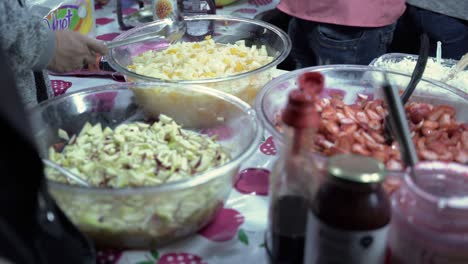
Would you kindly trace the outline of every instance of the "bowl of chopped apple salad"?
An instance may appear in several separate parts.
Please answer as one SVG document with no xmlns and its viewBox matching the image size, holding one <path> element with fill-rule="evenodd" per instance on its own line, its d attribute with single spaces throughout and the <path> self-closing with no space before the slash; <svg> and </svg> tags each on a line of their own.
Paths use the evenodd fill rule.
<svg viewBox="0 0 468 264">
<path fill-rule="evenodd" d="M 185 34 L 178 42 L 170 43 L 163 39 L 152 39 L 148 41 L 131 44 L 110 50 L 107 59 L 112 67 L 126 76 L 127 80 L 174 83 L 199 84 L 232 94 L 252 105 L 255 100 L 256 93 L 272 78 L 277 65 L 287 57 L 291 49 L 291 42 L 287 34 L 280 29 L 268 23 L 261 21 L 237 17 L 214 15 L 184 17 L 188 26 Z M 119 35 L 115 40 L 124 40 L 142 34 L 153 32 L 159 32 L 166 24 L 167 20 L 158 20 L 132 29 Z"/>
<path fill-rule="evenodd" d="M 206 225 L 223 205 L 232 187 L 233 180 L 241 165 L 256 149 L 262 134 L 261 126 L 250 106 L 235 96 L 202 86 L 182 84 L 145 83 L 140 82 L 101 86 L 63 95 L 39 104 L 30 113 L 35 137 L 41 157 L 84 179 L 91 186 L 83 186 L 66 177 L 56 169 L 46 166 L 45 171 L 51 193 L 67 216 L 85 233 L 94 240 L 98 247 L 145 249 L 166 244 L 194 233 Z M 193 94 L 216 102 L 216 110 L 210 105 L 197 104 L 193 99 Z M 137 94 L 142 91 L 153 100 L 141 100 Z M 172 97 L 177 97 L 178 104 L 170 103 Z"/>
</svg>

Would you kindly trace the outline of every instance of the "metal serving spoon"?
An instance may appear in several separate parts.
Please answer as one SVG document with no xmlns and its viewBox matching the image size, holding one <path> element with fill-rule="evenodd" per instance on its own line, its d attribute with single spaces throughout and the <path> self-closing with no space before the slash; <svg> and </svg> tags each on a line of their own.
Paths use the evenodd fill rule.
<svg viewBox="0 0 468 264">
<path fill-rule="evenodd" d="M 418 161 L 416 152 L 411 136 L 409 127 L 407 121 L 403 106 L 402 101 L 398 95 L 398 90 L 390 85 L 387 76 L 384 72 L 384 76 L 385 82 L 383 88 L 384 98 L 388 106 L 389 114 L 389 124 L 393 129 L 391 130 L 395 133 L 394 135 L 399 144 L 400 148 L 401 156 L 402 160 L 407 167 L 413 167 Z"/>
<path fill-rule="evenodd" d="M 187 26 L 185 20 L 179 21 L 173 21 L 168 19 L 167 25 L 164 26 L 161 30 L 154 32 L 145 33 L 135 36 L 120 40 L 115 40 L 104 42 L 108 49 L 111 49 L 132 44 L 146 41 L 155 39 L 168 40 L 169 44 L 175 43 L 181 39 L 184 35 L 186 31 Z"/>
<path fill-rule="evenodd" d="M 411 77 L 411 79 L 401 97 L 402 104 L 405 105 L 408 100 L 414 91 L 417 85 L 421 79 L 425 70 L 427 64 L 429 53 L 429 37 L 425 34 L 421 34 L 421 44 L 418 59 Z M 391 130 L 389 118 L 390 118 L 388 114 L 384 121 L 384 135 L 385 141 L 389 146 L 393 140 L 393 134 Z"/>
<path fill-rule="evenodd" d="M 163 19 L 165 26 L 161 29 L 155 32 L 151 32 L 140 34 L 139 35 L 120 40 L 111 41 L 105 42 L 105 43 L 109 50 L 118 47 L 124 46 L 135 43 L 142 42 L 154 39 L 164 39 L 168 40 L 170 44 L 175 43 L 183 37 L 187 30 L 187 25 L 185 21 L 182 13 L 183 5 L 183 0 L 177 0 L 177 4 L 174 6 L 172 11 L 169 17 Z"/>
<path fill-rule="evenodd" d="M 64 176 L 71 181 L 75 182 L 82 186 L 86 187 L 90 187 L 92 185 L 79 176 L 65 169 L 58 165 L 47 159 L 42 159 L 43 164 L 51 168 L 56 170 L 61 173 Z"/>
</svg>

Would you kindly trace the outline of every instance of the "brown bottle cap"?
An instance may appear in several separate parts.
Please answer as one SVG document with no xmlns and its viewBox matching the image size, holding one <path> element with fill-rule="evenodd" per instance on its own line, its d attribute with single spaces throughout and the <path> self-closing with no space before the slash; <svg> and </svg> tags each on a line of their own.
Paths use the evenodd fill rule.
<svg viewBox="0 0 468 264">
<path fill-rule="evenodd" d="M 282 117 L 283 122 L 287 125 L 292 127 L 299 128 L 303 128 L 318 127 L 319 123 L 319 116 L 315 108 L 315 97 L 312 95 L 301 90 L 293 90 L 289 95 L 288 103 Z"/>
<path fill-rule="evenodd" d="M 312 94 L 317 95 L 323 90 L 324 86 L 324 77 L 321 73 L 317 72 L 308 72 L 303 74 L 298 78 L 299 88 L 300 89 Z"/>
<path fill-rule="evenodd" d="M 323 89 L 324 79 L 322 74 L 314 72 L 309 72 L 301 75 L 298 79 L 299 85 L 299 89 L 293 91 L 289 94 L 288 103 L 282 117 L 284 123 L 289 126 L 297 128 L 305 128 L 318 127 L 319 123 L 319 116 L 315 108 L 315 104 L 317 96 Z"/>
</svg>

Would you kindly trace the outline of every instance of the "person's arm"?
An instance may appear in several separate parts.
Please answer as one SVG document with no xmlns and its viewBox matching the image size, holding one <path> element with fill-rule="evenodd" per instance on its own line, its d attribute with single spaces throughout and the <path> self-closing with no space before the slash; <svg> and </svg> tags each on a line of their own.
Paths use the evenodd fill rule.
<svg viewBox="0 0 468 264">
<path fill-rule="evenodd" d="M 47 28 L 42 18 L 33 15 L 26 9 L 21 7 L 16 0 L 0 0 L 0 39 L 3 44 L 1 46 L 11 58 L 12 66 L 15 70 L 30 70 L 37 71 L 47 69 L 57 72 L 65 72 L 80 69 L 83 65 L 94 63 L 96 58 L 97 54 L 105 55 L 107 52 L 107 48 L 103 43 L 80 34 L 69 30 L 59 31 L 55 32 Z"/>
<path fill-rule="evenodd" d="M 0 36 L 3 50 L 9 55 L 13 68 L 20 70 L 25 70 L 29 69 L 36 70 L 42 70 L 46 68 L 52 58 L 55 45 L 55 39 L 54 32 L 48 29 L 41 18 L 32 15 L 26 8 L 22 8 L 16 0 L 2 0 L 0 3 Z"/>
</svg>

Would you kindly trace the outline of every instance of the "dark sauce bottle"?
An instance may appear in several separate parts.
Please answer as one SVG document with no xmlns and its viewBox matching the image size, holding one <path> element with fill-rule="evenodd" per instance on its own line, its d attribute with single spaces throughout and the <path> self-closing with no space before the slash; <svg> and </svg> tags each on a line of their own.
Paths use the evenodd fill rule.
<svg viewBox="0 0 468 264">
<path fill-rule="evenodd" d="M 326 264 L 330 263 L 337 264 L 385 264 L 388 227 L 391 216 L 391 207 L 388 198 L 381 185 L 385 177 L 385 166 L 372 158 L 348 154 L 335 156 L 329 159 L 327 166 L 327 177 L 320 186 L 311 204 L 308 216 L 304 264 Z"/>
<path fill-rule="evenodd" d="M 302 263 L 303 259 L 307 214 L 308 205 L 307 201 L 304 197 L 297 195 L 285 195 L 275 201 L 272 210 L 272 230 L 271 239 L 272 243 L 270 248 L 272 260 L 271 263 Z"/>
<path fill-rule="evenodd" d="M 270 199 L 269 226 L 266 236 L 266 246 L 271 264 L 303 264 L 308 206 L 309 208 L 308 187 L 313 184 L 313 173 L 314 167 L 307 157 L 317 127 L 319 123 L 318 114 L 315 109 L 314 104 L 317 96 L 323 88 L 323 77 L 317 73 L 306 73 L 304 77 L 309 77 L 308 82 L 313 81 L 306 89 L 298 89 L 291 92 L 288 99 L 288 103 L 283 113 L 282 119 L 284 127 L 286 142 L 285 147 L 281 150 L 281 154 L 272 171 L 270 183 Z"/>
</svg>

